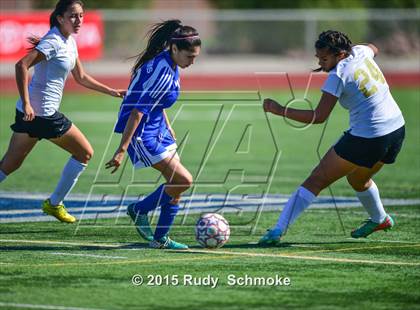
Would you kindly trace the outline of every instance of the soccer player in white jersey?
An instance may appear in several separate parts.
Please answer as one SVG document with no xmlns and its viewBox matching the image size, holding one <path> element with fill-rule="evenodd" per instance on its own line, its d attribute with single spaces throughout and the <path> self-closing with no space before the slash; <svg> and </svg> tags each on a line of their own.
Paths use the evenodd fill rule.
<svg viewBox="0 0 420 310">
<path fill-rule="evenodd" d="M 162 173 L 166 180 L 166 184 L 160 185 L 157 189 L 142 200 L 127 206 L 127 213 L 132 219 L 140 236 L 149 241 L 152 248 L 178 249 L 185 249 L 189 246 L 170 239 L 168 234 L 179 208 L 180 195 L 192 185 L 192 177 L 190 173 L 182 164 L 176 150 L 175 135 L 164 110 L 170 108 L 176 101 L 180 92 L 179 75 L 179 68 L 185 68 L 193 64 L 201 49 L 201 40 L 196 30 L 192 27 L 182 25 L 179 20 L 168 20 L 157 24 L 150 30 L 147 48 L 140 54 L 132 71 L 132 76 L 129 88 L 121 106 L 115 131 L 122 134 L 121 142 L 112 159 L 106 164 L 106 168 L 114 167 L 112 173 L 116 171 L 122 162 L 125 154 L 127 152 L 135 168 L 152 167 Z M 162 207 L 156 228 L 153 234 L 148 219 L 148 213 L 158 207 Z"/>
<path fill-rule="evenodd" d="M 16 65 L 16 79 L 20 97 L 16 106 L 15 122 L 11 127 L 13 132 L 8 149 L 0 163 L 0 182 L 4 181 L 8 175 L 19 168 L 27 156 L 39 140 L 46 139 L 72 154 L 64 168 L 60 179 L 50 198 L 44 201 L 42 208 L 45 213 L 55 217 L 62 222 L 72 223 L 77 220 L 65 210 L 63 201 L 76 183 L 80 175 L 86 168 L 88 162 L 93 154 L 93 150 L 89 142 L 80 130 L 68 119 L 58 111 L 60 104 L 66 79 L 70 71 L 78 83 L 88 88 L 117 97 L 124 96 L 124 91 L 113 89 L 100 83 L 85 72 L 79 59 L 76 43 L 72 36 L 80 31 L 83 21 L 84 10 L 82 0 L 59 0 L 50 17 L 50 29 L 46 35 L 41 38 L 32 37 L 28 40 L 35 46 Z M 34 74 L 29 85 L 29 68 L 34 67 Z"/>
<path fill-rule="evenodd" d="M 353 45 L 349 38 L 342 32 L 329 30 L 321 33 L 315 44 L 316 56 L 319 60 L 320 70 L 328 72 L 328 77 L 322 88 L 322 96 L 316 110 L 302 110 L 287 108 L 270 99 L 265 99 L 263 105 L 265 111 L 304 123 L 323 123 L 329 116 L 337 101 L 350 112 L 350 127 L 336 144 L 332 146 L 302 185 L 294 192 L 287 202 L 275 226 L 269 230 L 258 242 L 262 245 L 276 245 L 287 229 L 310 204 L 322 190 L 337 180 L 345 176 L 370 217 L 358 228 L 350 232 L 353 238 L 366 237 L 377 230 L 389 230 L 394 224 L 393 219 L 385 211 L 381 201 L 378 188 L 372 178 L 383 166 L 394 162 L 402 146 L 405 134 L 404 118 L 390 92 L 389 87 L 381 71 L 373 59 L 379 50 L 373 45 Z"/>
</svg>

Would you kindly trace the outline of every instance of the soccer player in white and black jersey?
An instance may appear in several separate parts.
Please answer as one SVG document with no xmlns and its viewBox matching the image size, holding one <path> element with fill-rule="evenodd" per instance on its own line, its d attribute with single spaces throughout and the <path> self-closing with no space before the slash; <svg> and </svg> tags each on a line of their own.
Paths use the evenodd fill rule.
<svg viewBox="0 0 420 310">
<path fill-rule="evenodd" d="M 127 206 L 127 212 L 134 222 L 139 235 L 149 241 L 152 248 L 186 249 L 186 245 L 176 242 L 167 236 L 179 208 L 180 195 L 192 185 L 192 177 L 190 173 L 182 164 L 176 150 L 175 134 L 164 111 L 176 103 L 180 90 L 179 77 L 179 68 L 185 68 L 193 64 L 201 49 L 201 40 L 197 32 L 193 27 L 182 25 L 179 20 L 168 20 L 157 24 L 150 30 L 147 48 L 140 54 L 132 72 L 132 77 L 127 94 L 122 103 L 115 129 L 116 133 L 122 133 L 121 142 L 112 159 L 106 164 L 107 168 L 115 167 L 112 172 L 117 170 L 127 152 L 135 168 L 152 167 L 161 172 L 167 182 L 161 185 L 152 193 L 142 200 Z M 155 231 L 151 230 L 148 219 L 148 213 L 161 205 L 161 213 Z"/>
<path fill-rule="evenodd" d="M 93 153 L 92 147 L 82 132 L 63 114 L 59 112 L 59 108 L 65 83 L 69 73 L 71 72 L 76 81 L 83 86 L 115 97 L 122 97 L 126 91 L 114 89 L 100 83 L 85 72 L 78 56 L 77 44 L 71 34 L 77 34 L 82 27 L 84 12 L 82 0 L 59 0 L 50 16 L 50 30 L 41 38 L 32 37 L 28 39 L 34 46 L 16 65 L 16 80 L 20 96 L 16 106 L 15 123 L 11 126 L 13 133 L 6 153 L 0 163 L 0 184 L 9 175 L 20 167 L 24 160 L 39 140 L 46 139 L 70 153 L 71 156 L 64 168 L 60 179 L 50 198 L 44 201 L 42 208 L 44 212 L 55 217 L 62 222 L 72 223 L 77 220 L 66 211 L 63 202 L 65 198 L 77 182 L 79 176 L 85 169 Z M 30 67 L 34 67 L 34 73 L 29 84 L 29 71 Z"/>
<path fill-rule="evenodd" d="M 353 45 L 347 35 L 341 32 L 329 30 L 321 33 L 315 44 L 316 56 L 319 60 L 320 70 L 328 72 L 328 77 L 322 89 L 322 96 L 316 110 L 303 110 L 287 108 L 270 99 L 265 99 L 263 106 L 265 111 L 304 123 L 322 123 L 328 118 L 337 101 L 350 113 L 350 127 L 339 140 L 324 156 L 309 176 L 288 200 L 275 226 L 269 230 L 258 242 L 263 245 L 276 245 L 287 229 L 323 189 L 342 177 L 346 177 L 370 217 L 365 223 L 350 233 L 353 238 L 366 237 L 375 231 L 391 229 L 394 224 L 393 219 L 385 211 L 381 201 L 378 188 L 372 178 L 383 166 L 394 162 L 401 148 L 405 135 L 405 122 L 401 112 L 390 92 L 389 87 L 380 69 L 373 59 L 379 51 L 373 44 Z"/>
</svg>

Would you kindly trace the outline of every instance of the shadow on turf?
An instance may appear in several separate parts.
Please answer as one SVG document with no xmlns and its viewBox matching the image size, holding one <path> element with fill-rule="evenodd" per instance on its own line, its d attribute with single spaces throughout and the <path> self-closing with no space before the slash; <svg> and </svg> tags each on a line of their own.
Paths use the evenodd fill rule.
<svg viewBox="0 0 420 310">
<path fill-rule="evenodd" d="M 52 245 L 46 246 L 41 246 L 36 245 L 32 246 L 0 246 L 0 251 L 55 251 L 59 250 L 66 251 L 95 251 L 100 250 L 107 251 L 105 250 L 128 249 L 149 249 L 148 243 L 134 243 L 115 247 L 104 247 L 99 245 L 97 246 L 91 245 L 93 246 L 50 246 Z"/>
<path fill-rule="evenodd" d="M 263 248 L 270 247 L 285 248 L 303 245 L 331 245 L 352 244 L 356 244 L 354 243 L 360 244 L 360 241 L 353 241 L 349 240 L 347 241 L 325 242 L 282 242 L 279 244 L 275 246 L 266 246 L 260 245 L 256 243 L 234 244 L 227 244 L 222 247 L 225 249 L 248 249 Z M 200 246 L 196 245 L 197 246 L 190 246 L 190 249 L 204 249 Z"/>
</svg>

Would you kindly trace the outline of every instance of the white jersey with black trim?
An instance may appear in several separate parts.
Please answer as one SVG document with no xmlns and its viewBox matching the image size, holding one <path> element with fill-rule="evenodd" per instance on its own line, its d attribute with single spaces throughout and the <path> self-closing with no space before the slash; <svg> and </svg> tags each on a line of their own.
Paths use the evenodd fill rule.
<svg viewBox="0 0 420 310">
<path fill-rule="evenodd" d="M 330 71 L 328 77 L 321 90 L 338 98 L 341 105 L 350 112 L 350 125 L 349 132 L 353 135 L 368 138 L 383 136 L 396 130 L 404 125 L 404 119 L 400 110 L 390 92 L 389 87 L 381 71 L 373 59 L 374 55 L 373 50 L 367 46 L 361 45 L 353 46 L 350 56 L 340 61 L 334 69 Z"/>
<path fill-rule="evenodd" d="M 52 116 L 59 108 L 63 93 L 64 85 L 69 73 L 75 66 L 78 55 L 77 46 L 75 40 L 70 36 L 67 38 L 62 35 L 57 27 L 53 27 L 48 32 L 40 41 L 35 49 L 45 55 L 45 61 L 40 62 L 34 66 L 34 73 L 31 81 L 29 85 L 29 95 L 30 103 L 34 111 L 36 116 Z M 20 98 L 17 102 L 16 107 L 19 111 L 23 112 L 23 106 L 22 101 Z"/>
</svg>

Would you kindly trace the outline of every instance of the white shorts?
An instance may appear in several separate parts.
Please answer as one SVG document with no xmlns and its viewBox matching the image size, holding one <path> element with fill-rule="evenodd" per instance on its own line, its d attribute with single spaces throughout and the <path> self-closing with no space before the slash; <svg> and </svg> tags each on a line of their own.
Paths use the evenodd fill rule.
<svg viewBox="0 0 420 310">
<path fill-rule="evenodd" d="M 176 151 L 178 145 L 172 141 L 166 141 L 151 143 L 143 143 L 142 139 L 138 137 L 131 141 L 128 149 L 128 153 L 133 164 L 136 169 L 142 168 L 149 167 L 159 162 L 168 157 L 174 157 L 180 159 Z M 171 142 L 171 144 L 165 145 L 165 142 Z"/>
</svg>

